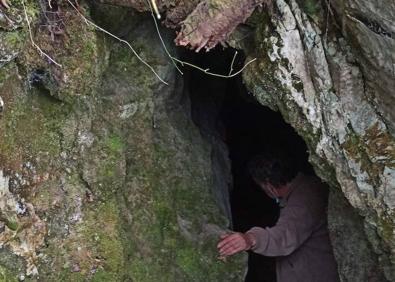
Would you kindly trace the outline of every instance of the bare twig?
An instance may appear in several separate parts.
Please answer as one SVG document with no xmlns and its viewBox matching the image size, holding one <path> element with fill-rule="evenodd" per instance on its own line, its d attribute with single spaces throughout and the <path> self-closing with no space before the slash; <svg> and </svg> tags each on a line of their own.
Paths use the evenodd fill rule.
<svg viewBox="0 0 395 282">
<path fill-rule="evenodd" d="M 156 16 L 158 20 L 161 19 L 161 15 L 160 15 L 158 7 L 156 3 L 156 0 L 151 0 L 151 2 L 153 9 L 155 12 Z"/>
<path fill-rule="evenodd" d="M 0 0 L 1 5 L 5 7 L 7 9 L 11 8 L 10 7 L 9 4 L 7 0 Z"/>
<path fill-rule="evenodd" d="M 30 22 L 28 18 L 28 17 L 24 0 L 21 1 L 21 2 L 23 6 L 24 10 L 25 19 L 27 23 L 29 32 L 30 39 L 33 46 L 37 49 L 40 54 L 40 55 L 44 56 L 53 63 L 59 67 L 62 67 L 62 65 L 58 63 L 42 50 L 34 41 L 31 28 Z"/>
<path fill-rule="evenodd" d="M 174 57 L 173 58 L 174 60 L 178 62 L 182 65 L 186 65 L 196 69 L 205 73 L 212 76 L 224 78 L 231 78 L 236 76 L 242 72 L 248 65 L 257 60 L 257 58 L 255 58 L 249 61 L 238 71 L 233 74 L 229 75 L 223 75 L 215 73 L 209 72 L 209 69 L 204 69 L 195 65 L 178 59 Z"/>
<path fill-rule="evenodd" d="M 228 75 L 231 75 L 233 71 L 233 68 L 234 62 L 238 53 L 238 51 L 236 50 L 231 63 L 230 70 Z"/>
<path fill-rule="evenodd" d="M 329 13 L 331 13 L 331 5 L 330 0 L 328 0 L 326 1 L 327 7 L 326 21 L 325 32 L 325 40 L 327 40 L 328 29 L 329 23 Z"/>
<path fill-rule="evenodd" d="M 157 21 L 154 15 L 154 12 L 151 3 L 147 0 L 147 2 L 149 6 L 151 11 L 151 15 L 153 19 L 156 29 L 158 35 L 166 53 L 173 63 L 173 64 L 178 71 L 183 75 L 183 73 L 177 65 L 177 64 L 173 58 L 173 57 L 168 50 L 164 41 L 161 35 Z"/>
<path fill-rule="evenodd" d="M 128 41 L 122 39 L 108 31 L 97 25 L 85 17 L 70 0 L 67 0 L 69 4 L 73 7 L 80 16 L 86 23 L 91 25 L 97 29 L 110 36 L 123 43 L 129 47 L 129 48 L 138 59 L 141 62 L 149 68 L 155 75 L 160 81 L 167 85 L 168 85 L 168 83 L 162 79 L 152 66 L 148 64 L 145 60 L 141 58 Z"/>
</svg>

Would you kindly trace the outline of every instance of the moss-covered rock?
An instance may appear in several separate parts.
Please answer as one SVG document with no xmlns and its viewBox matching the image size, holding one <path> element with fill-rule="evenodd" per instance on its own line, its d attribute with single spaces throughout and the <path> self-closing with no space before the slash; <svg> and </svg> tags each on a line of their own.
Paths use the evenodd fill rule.
<svg viewBox="0 0 395 282">
<path fill-rule="evenodd" d="M 28 281 L 240 281 L 244 275 L 245 257 L 239 256 L 226 263 L 218 260 L 216 246 L 220 234 L 226 231 L 229 222 L 216 203 L 212 194 L 213 186 L 209 145 L 203 141 L 191 118 L 186 105 L 179 103 L 181 93 L 177 87 L 175 70 L 165 53 L 150 19 L 139 16 L 134 12 L 112 7 L 110 13 L 106 13 L 107 6 L 94 6 L 94 13 L 98 23 L 131 42 L 138 54 L 152 66 L 171 85 L 167 88 L 131 51 L 126 45 L 95 31 L 65 1 L 52 8 L 55 19 L 63 20 L 62 32 L 54 34 L 46 27 L 42 9 L 49 10 L 36 2 L 26 2 L 32 27 L 33 39 L 60 67 L 41 56 L 29 42 L 27 26 L 23 23 L 15 30 L 0 33 L 7 38 L 7 51 L 18 51 L 0 70 L 0 96 L 5 105 L 0 115 L 0 212 L 0 221 L 5 224 L 5 232 L 0 233 L 0 244 L 7 260 L 0 259 L 0 278 L 8 282 L 23 278 Z M 90 9 L 84 2 L 78 9 L 88 17 Z M 21 3 L 16 2 L 13 9 L 19 8 Z M 172 39 L 165 35 L 166 43 Z M 42 20 L 44 25 L 37 27 Z"/>
</svg>

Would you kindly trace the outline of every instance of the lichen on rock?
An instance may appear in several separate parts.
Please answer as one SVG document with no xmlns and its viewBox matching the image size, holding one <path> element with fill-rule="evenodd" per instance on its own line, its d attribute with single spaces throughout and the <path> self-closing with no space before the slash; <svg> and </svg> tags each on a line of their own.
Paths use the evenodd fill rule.
<svg viewBox="0 0 395 282">
<path fill-rule="evenodd" d="M 380 222 L 393 222 L 394 187 L 393 183 L 394 151 L 394 139 L 388 119 L 380 113 L 385 113 L 386 108 L 377 108 L 377 103 L 370 100 L 370 90 L 365 86 L 373 82 L 366 75 L 363 62 L 359 60 L 358 53 L 347 41 L 347 33 L 344 38 L 338 29 L 325 26 L 325 21 L 312 21 L 295 0 L 287 2 L 280 0 L 275 3 L 282 17 L 272 16 L 272 22 L 260 22 L 255 29 L 261 33 L 255 35 L 255 49 L 246 47 L 248 56 L 258 56 L 258 64 L 244 71 L 244 78 L 249 88 L 260 102 L 274 109 L 278 109 L 287 120 L 306 141 L 310 151 L 310 159 L 318 175 L 335 187 L 339 187 L 353 207 L 364 217 L 365 231 L 359 230 L 354 232 L 363 232 L 380 258 L 380 266 L 375 267 L 385 273 L 388 280 L 393 280 L 393 257 L 390 250 L 394 248 L 392 243 L 394 234 L 389 231 L 384 232 Z M 342 263 L 343 251 L 335 245 L 334 249 L 339 261 L 341 277 L 348 281 L 353 279 L 342 266 L 358 269 L 357 265 L 350 266 Z M 380 238 L 371 236 L 371 229 L 376 230 Z M 377 48 L 368 44 L 364 48 Z M 382 279 L 379 273 L 376 279 Z"/>
<path fill-rule="evenodd" d="M 0 233 L 0 248 L 9 247 L 13 253 L 22 257 L 26 260 L 26 275 L 37 275 L 38 273 L 36 262 L 38 249 L 41 248 L 44 242 L 44 237 L 46 233 L 46 225 L 36 214 L 33 205 L 24 201 L 24 199 L 12 194 L 9 190 L 10 178 L 4 175 L 3 176 L 3 171 L 0 171 L 0 220 L 4 225 Z"/>
</svg>

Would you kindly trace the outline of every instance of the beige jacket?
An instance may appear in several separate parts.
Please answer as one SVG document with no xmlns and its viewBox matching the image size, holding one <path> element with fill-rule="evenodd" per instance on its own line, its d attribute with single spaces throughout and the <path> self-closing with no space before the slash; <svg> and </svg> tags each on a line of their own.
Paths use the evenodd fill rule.
<svg viewBox="0 0 395 282">
<path fill-rule="evenodd" d="M 284 203 L 284 207 L 281 209 L 278 221 L 274 227 L 268 228 L 255 227 L 249 230 L 254 235 L 257 240 L 256 244 L 252 250 L 257 253 L 267 256 L 277 257 L 276 264 L 277 282 L 335 282 L 339 281 L 336 264 L 330 242 L 327 227 L 327 205 L 328 191 L 326 186 L 317 178 L 298 174 L 296 178 L 291 182 L 291 191 Z"/>
</svg>

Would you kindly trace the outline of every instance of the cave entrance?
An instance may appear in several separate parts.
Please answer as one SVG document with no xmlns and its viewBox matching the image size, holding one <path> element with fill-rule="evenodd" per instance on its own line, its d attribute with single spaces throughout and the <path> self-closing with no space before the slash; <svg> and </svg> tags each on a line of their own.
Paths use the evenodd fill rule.
<svg viewBox="0 0 395 282">
<path fill-rule="evenodd" d="M 225 154 L 229 154 L 233 179 L 233 188 L 228 185 L 225 189 L 230 189 L 230 207 L 234 231 L 244 232 L 255 226 L 267 227 L 275 224 L 279 214 L 279 208 L 254 182 L 248 174 L 246 169 L 248 161 L 256 155 L 266 150 L 279 149 L 293 155 L 299 161 L 300 169 L 310 174 L 312 170 L 307 160 L 308 156 L 305 143 L 296 133 L 291 126 L 284 121 L 281 115 L 260 104 L 248 93 L 243 84 L 241 76 L 229 79 L 214 77 L 193 69 L 185 72 L 185 90 L 190 94 L 192 118 L 204 137 L 214 146 L 217 155 L 221 153 L 220 143 L 225 144 Z M 235 51 L 231 48 L 214 50 L 204 54 L 186 53 L 184 58 L 205 69 L 209 68 L 211 72 L 224 74 L 228 73 Z M 276 281 L 274 259 L 251 253 L 250 252 L 246 282 L 271 282 Z M 234 69 L 240 69 L 244 61 L 244 57 L 240 56 L 234 62 Z M 220 185 L 225 185 L 226 177 L 216 182 Z"/>
</svg>

